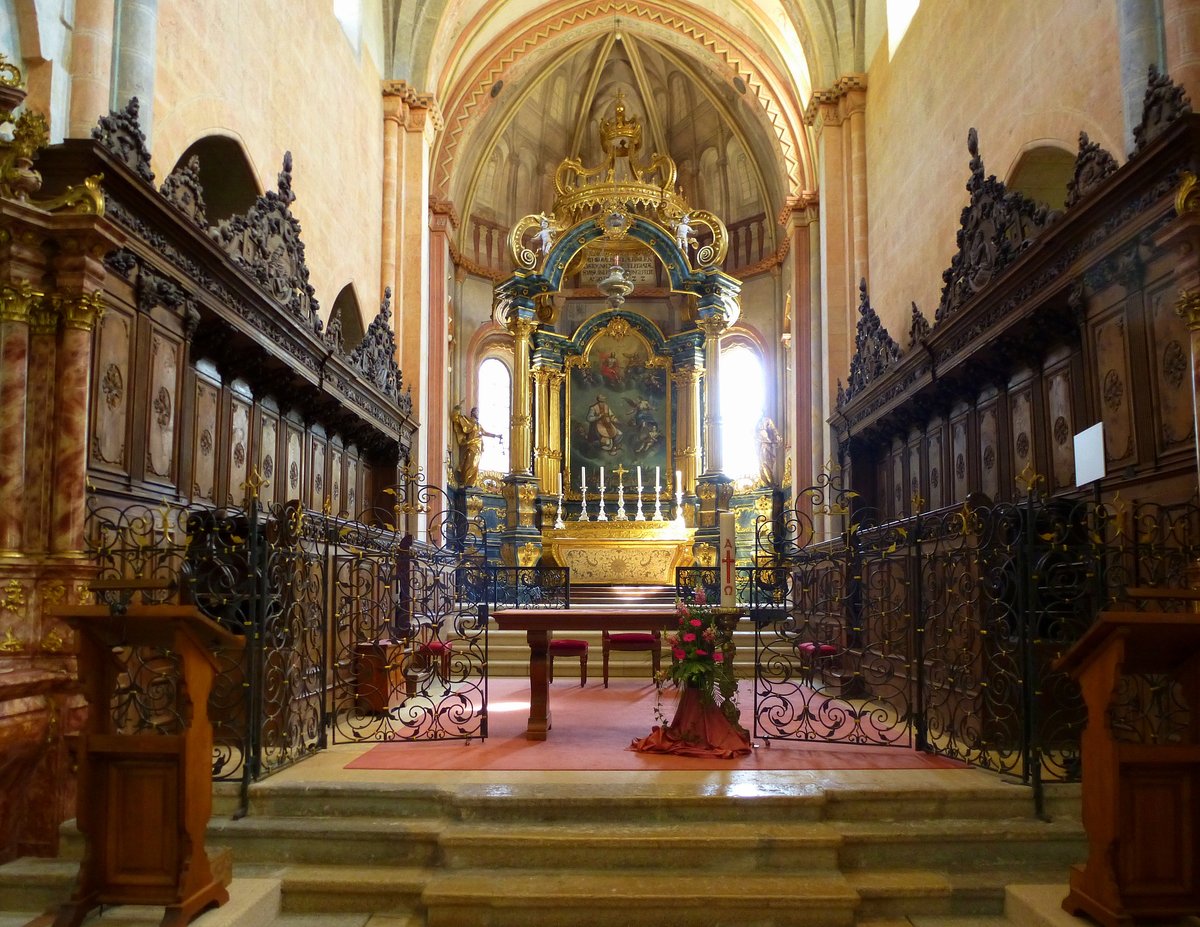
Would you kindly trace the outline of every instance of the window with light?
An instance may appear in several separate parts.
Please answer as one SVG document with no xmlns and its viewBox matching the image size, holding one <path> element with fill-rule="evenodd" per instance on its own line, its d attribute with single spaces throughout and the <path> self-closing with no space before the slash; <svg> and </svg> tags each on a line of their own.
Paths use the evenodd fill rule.
<svg viewBox="0 0 1200 927">
<path fill-rule="evenodd" d="M 511 376 L 508 366 L 499 358 L 489 357 L 481 362 L 478 369 L 478 409 L 479 421 L 483 431 L 496 437 L 485 436 L 479 463 L 480 471 L 494 471 L 505 475 L 509 470 L 509 449 L 511 406 Z"/>
<path fill-rule="evenodd" d="M 734 480 L 755 478 L 759 470 L 757 425 L 764 411 L 765 399 L 765 385 L 761 359 L 756 351 L 744 345 L 734 345 L 722 350 L 720 373 L 719 398 L 722 427 L 722 468 L 725 474 Z"/>
</svg>

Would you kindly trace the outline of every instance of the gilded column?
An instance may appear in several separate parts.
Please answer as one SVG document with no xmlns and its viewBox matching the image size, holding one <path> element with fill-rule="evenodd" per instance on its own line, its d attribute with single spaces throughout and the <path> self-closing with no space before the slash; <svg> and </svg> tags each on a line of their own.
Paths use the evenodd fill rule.
<svg viewBox="0 0 1200 927">
<path fill-rule="evenodd" d="M 26 281 L 0 287 L 0 555 L 20 553 L 23 549 L 24 503 L 27 416 L 28 372 L 30 340 L 29 325 L 31 309 L 41 297 Z"/>
<path fill-rule="evenodd" d="M 112 77 L 115 9 L 114 0 L 76 0 L 74 24 L 71 34 L 71 77 L 69 114 L 66 135 L 73 138 L 86 138 L 101 116 L 106 115 L 112 106 L 110 95 Z M 151 108 L 148 101 L 144 109 L 148 119 Z"/>
<path fill-rule="evenodd" d="M 705 365 L 704 388 L 704 478 L 723 476 L 722 443 L 722 431 L 720 411 L 720 336 L 727 326 L 725 318 L 717 313 L 697 321 L 705 336 L 704 349 Z"/>
<path fill-rule="evenodd" d="M 529 475 L 531 471 L 531 443 L 532 399 L 530 385 L 530 339 L 538 324 L 536 320 L 519 317 L 514 314 L 505 325 L 514 338 L 514 359 L 512 408 L 510 436 L 511 440 L 510 473 L 514 475 Z"/>
<path fill-rule="evenodd" d="M 51 504 L 51 548 L 54 553 L 76 553 L 84 550 L 84 539 L 86 467 L 92 333 L 104 310 L 102 294 L 97 291 L 74 296 L 54 295 L 50 301 L 62 318 L 62 334 L 56 364 L 57 393 L 54 414 L 55 431 L 53 448 L 54 462 Z"/>
<path fill-rule="evenodd" d="M 547 455 L 554 473 L 551 477 L 551 491 L 557 494 L 559 485 L 557 475 L 565 470 L 564 448 L 562 440 L 563 428 L 562 414 L 563 410 L 562 393 L 566 375 L 560 370 L 551 370 L 548 379 L 548 422 Z"/>
<path fill-rule="evenodd" d="M 677 405 L 677 427 L 674 445 L 674 469 L 680 472 L 682 487 L 689 494 L 694 492 L 695 483 L 700 471 L 701 455 L 700 430 L 701 391 L 704 371 L 697 367 L 676 367 L 672 374 Z M 675 490 L 673 473 L 670 478 L 671 493 Z"/>
<path fill-rule="evenodd" d="M 557 485 L 555 475 L 558 471 L 555 463 L 550 457 L 550 380 L 552 371 L 545 366 L 538 366 L 532 370 L 534 421 L 536 432 L 533 449 L 534 463 L 534 471 L 538 480 L 540 491 L 544 494 L 552 494 L 557 492 Z"/>
</svg>

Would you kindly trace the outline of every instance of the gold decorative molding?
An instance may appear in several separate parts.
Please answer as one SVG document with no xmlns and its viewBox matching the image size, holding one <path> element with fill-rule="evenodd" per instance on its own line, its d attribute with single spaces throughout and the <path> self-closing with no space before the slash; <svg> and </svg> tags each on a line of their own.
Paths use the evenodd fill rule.
<svg viewBox="0 0 1200 927">
<path fill-rule="evenodd" d="M 7 653 L 19 653 L 25 649 L 24 645 L 21 640 L 16 637 L 11 628 L 6 628 L 4 634 L 3 640 L 0 640 L 0 652 Z"/>
<path fill-rule="evenodd" d="M 24 86 L 23 75 L 19 67 L 15 64 L 7 59 L 5 55 L 0 54 L 0 86 L 11 88 L 21 88 Z"/>
<path fill-rule="evenodd" d="M 25 588 L 18 579 L 11 579 L 4 585 L 0 599 L 0 611 L 11 612 L 21 614 L 25 612 L 26 599 Z"/>
<path fill-rule="evenodd" d="M 30 309 L 28 322 L 31 334 L 36 335 L 55 335 L 58 329 L 60 315 L 49 302 L 43 298 L 35 302 Z"/>
<path fill-rule="evenodd" d="M 1194 212 L 1200 212 L 1200 185 L 1195 174 L 1190 171 L 1184 171 L 1181 182 L 1176 194 L 1175 203 L 1175 212 L 1180 216 Z"/>
<path fill-rule="evenodd" d="M 629 333 L 631 326 L 627 319 L 617 316 L 612 319 L 603 330 L 603 333 L 618 339 L 622 339 Z"/>
<path fill-rule="evenodd" d="M 62 319 L 66 328 L 91 332 L 103 316 L 105 309 L 102 292 L 98 290 L 92 293 L 73 297 L 68 297 L 57 294 L 51 297 L 52 306 Z"/>
<path fill-rule="evenodd" d="M 695 559 L 698 565 L 706 567 L 712 567 L 716 565 L 716 549 L 713 545 L 703 542 L 695 545 L 694 549 L 695 553 Z"/>
<path fill-rule="evenodd" d="M 541 556 L 541 548 L 536 544 L 532 542 L 527 542 L 518 549 L 517 556 L 518 565 L 522 567 L 532 567 L 536 565 Z"/>
<path fill-rule="evenodd" d="M 45 652 L 53 653 L 57 653 L 61 652 L 65 649 L 66 641 L 59 632 L 57 628 L 51 628 L 44 636 L 39 644 L 39 649 Z"/>
<path fill-rule="evenodd" d="M 693 531 L 671 521 L 611 522 L 572 522 L 562 529 L 542 529 L 542 543 L 544 563 L 569 567 L 573 582 L 598 583 L 673 584 L 675 568 L 692 564 Z"/>
<path fill-rule="evenodd" d="M 96 174 L 85 178 L 83 184 L 69 186 L 60 196 L 44 200 L 35 200 L 35 205 L 48 211 L 63 210 L 77 214 L 103 216 L 105 212 L 105 201 L 101 186 L 104 174 Z"/>
<path fill-rule="evenodd" d="M 704 318 L 698 319 L 696 324 L 705 334 L 706 338 L 714 338 L 718 337 L 729 327 L 724 314 L 719 313 L 715 313 Z"/>
<path fill-rule="evenodd" d="M 14 281 L 13 283 L 0 286 L 0 321 L 24 323 L 29 323 L 33 312 L 44 296 L 42 292 L 34 290 L 28 281 Z"/>
<path fill-rule="evenodd" d="M 1194 332 L 1200 330 L 1200 290 L 1185 290 L 1181 291 L 1175 305 L 1175 313 L 1184 320 L 1189 330 Z"/>
</svg>

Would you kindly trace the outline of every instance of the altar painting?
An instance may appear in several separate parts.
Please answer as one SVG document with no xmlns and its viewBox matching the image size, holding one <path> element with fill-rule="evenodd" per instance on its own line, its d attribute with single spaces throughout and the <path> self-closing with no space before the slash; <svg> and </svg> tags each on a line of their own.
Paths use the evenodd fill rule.
<svg viewBox="0 0 1200 927">
<path fill-rule="evenodd" d="M 669 359 L 652 354 L 646 342 L 630 329 L 616 334 L 607 329 L 591 341 L 584 355 L 567 360 L 570 371 L 568 398 L 568 484 L 577 490 L 581 468 L 586 467 L 589 490 L 596 490 L 599 466 L 605 468 L 607 489 L 615 493 L 617 481 L 614 471 L 619 465 L 629 471 L 624 478 L 626 492 L 636 488 L 636 467 L 641 465 L 644 488 L 652 493 L 656 466 L 660 468 L 664 492 L 670 480 L 670 446 Z"/>
</svg>

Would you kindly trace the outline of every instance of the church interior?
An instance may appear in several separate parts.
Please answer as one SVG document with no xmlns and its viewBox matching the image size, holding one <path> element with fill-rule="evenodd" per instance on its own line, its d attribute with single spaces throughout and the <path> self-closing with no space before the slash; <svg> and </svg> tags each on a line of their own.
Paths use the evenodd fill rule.
<svg viewBox="0 0 1200 927">
<path fill-rule="evenodd" d="M 291 5 L 210 0 L 0 0 L 0 926 L 138 922 L 134 907 L 163 908 L 162 924 L 435 927 L 577 924 L 977 927 L 1200 923 L 1200 115 L 1200 5 L 1190 0 L 547 0 L 303 0 Z"/>
</svg>

